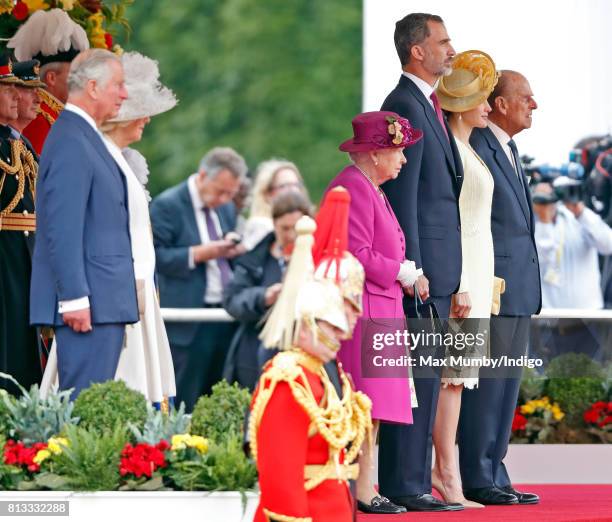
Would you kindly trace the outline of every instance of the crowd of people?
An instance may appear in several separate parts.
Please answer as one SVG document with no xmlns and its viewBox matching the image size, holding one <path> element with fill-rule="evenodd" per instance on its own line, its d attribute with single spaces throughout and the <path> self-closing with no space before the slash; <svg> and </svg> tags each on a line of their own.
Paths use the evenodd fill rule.
<svg viewBox="0 0 612 522">
<path fill-rule="evenodd" d="M 175 94 L 160 83 L 157 62 L 134 51 L 118 56 L 105 50 L 89 49 L 83 30 L 58 9 L 48 20 L 57 43 L 55 50 L 24 24 L 9 43 L 18 62 L 0 58 L 0 368 L 27 386 L 41 382 L 42 391 L 72 389 L 73 398 L 92 383 L 120 378 L 161 408 L 185 402 L 187 411 L 223 377 L 255 392 L 248 435 L 260 475 L 261 497 L 257 520 L 350 520 L 352 509 L 346 481 L 355 478 L 357 506 L 363 512 L 445 511 L 539 502 L 536 495 L 515 490 L 504 464 L 521 375 L 489 380 L 458 366 L 423 378 L 408 368 L 387 377 L 368 377 L 363 356 L 367 328 L 384 330 L 387 319 L 405 326 L 405 317 L 428 313 L 452 325 L 475 319 L 479 331 L 488 331 L 485 353 L 491 356 L 527 354 L 530 316 L 563 298 L 585 307 L 602 307 L 597 280 L 584 276 L 597 262 L 597 254 L 612 254 L 612 231 L 582 204 L 552 206 L 542 198 L 534 206 L 514 137 L 531 126 L 536 103 L 527 78 L 517 71 L 498 70 L 487 52 L 473 50 L 456 54 L 441 17 L 414 12 L 396 23 L 394 39 L 402 70 L 399 82 L 377 111 L 360 114 L 352 120 L 353 136 L 339 145 L 351 162 L 331 180 L 317 217 L 298 166 L 284 159 L 271 158 L 258 165 L 251 183 L 246 160 L 232 147 L 216 147 L 205 153 L 193 174 L 152 199 L 145 187 L 150 172 L 144 157 L 133 148 L 151 118 L 176 106 Z M 237 322 L 163 322 L 161 308 L 225 308 Z M 279 443 L 303 457 L 283 460 L 275 457 Z M 379 441 L 378 476 L 374 475 L 375 441 Z M 566 281 L 580 273 L 580 292 Z M 535 193 L 546 195 L 552 189 L 541 184 Z M 444 359 L 444 346 L 435 351 Z"/>
</svg>

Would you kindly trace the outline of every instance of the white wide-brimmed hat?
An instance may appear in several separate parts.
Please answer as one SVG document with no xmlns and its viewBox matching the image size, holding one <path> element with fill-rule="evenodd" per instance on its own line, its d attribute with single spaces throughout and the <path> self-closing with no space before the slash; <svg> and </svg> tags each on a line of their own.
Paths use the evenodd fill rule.
<svg viewBox="0 0 612 522">
<path fill-rule="evenodd" d="M 124 101 L 118 114 L 109 123 L 124 122 L 146 117 L 150 117 L 171 110 L 178 102 L 172 90 L 164 86 L 159 80 L 159 69 L 157 61 L 151 59 L 137 52 L 126 52 L 121 57 L 122 64 L 124 69 L 125 85 L 128 92 L 128 98 Z"/>
</svg>

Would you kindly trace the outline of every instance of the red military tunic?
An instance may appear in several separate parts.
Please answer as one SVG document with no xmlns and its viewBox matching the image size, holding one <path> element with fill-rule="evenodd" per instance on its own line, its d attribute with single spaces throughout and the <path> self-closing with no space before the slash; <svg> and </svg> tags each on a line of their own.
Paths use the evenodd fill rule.
<svg viewBox="0 0 612 522">
<path fill-rule="evenodd" d="M 23 134 L 30 142 L 39 156 L 41 154 L 45 140 L 53 124 L 56 120 L 63 109 L 64 105 L 56 98 L 44 89 L 39 89 L 38 91 L 41 98 L 41 102 L 37 117 L 23 130 Z"/>
<path fill-rule="evenodd" d="M 314 422 L 301 404 L 297 402 L 288 380 L 279 379 L 266 405 L 256 429 L 257 459 L 261 496 L 254 522 L 278 521 L 313 522 L 351 522 L 353 518 L 352 498 L 346 480 L 336 477 L 327 479 L 307 492 L 305 485 L 305 470 L 308 465 L 324 465 L 330 461 L 330 446 L 326 440 L 314 427 Z M 321 375 L 322 362 L 298 352 L 296 360 L 303 370 L 302 374 L 295 379 L 304 390 L 310 388 L 317 405 L 324 403 L 325 389 Z M 278 358 L 292 355 L 296 352 L 280 352 L 266 369 L 254 396 L 253 404 L 255 405 L 262 386 L 266 389 L 271 385 L 265 376 Z M 349 469 L 343 465 L 341 452 L 339 470 Z M 307 383 L 303 380 L 305 375 Z"/>
</svg>

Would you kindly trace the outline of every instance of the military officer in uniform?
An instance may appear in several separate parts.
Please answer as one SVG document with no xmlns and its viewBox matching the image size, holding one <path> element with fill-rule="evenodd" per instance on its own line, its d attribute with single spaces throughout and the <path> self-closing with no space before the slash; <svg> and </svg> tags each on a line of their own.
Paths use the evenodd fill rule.
<svg viewBox="0 0 612 522">
<path fill-rule="evenodd" d="M 19 94 L 18 111 L 17 119 L 9 121 L 9 126 L 11 133 L 13 139 L 21 140 L 29 151 L 33 154 L 35 160 L 38 164 L 38 155 L 32 144 L 23 133 L 24 129 L 33 121 L 37 118 L 41 103 L 40 89 L 46 87 L 46 84 L 40 80 L 39 74 L 40 70 L 40 62 L 36 59 L 23 62 L 18 62 L 13 64 L 13 73 L 21 82 L 21 84 L 15 84 Z"/>
<path fill-rule="evenodd" d="M 258 466 L 261 496 L 254 521 L 297 522 L 350 522 L 353 518 L 353 505 L 347 482 L 358 475 L 358 465 L 353 463 L 364 441 L 368 441 L 371 428 L 370 401 L 363 393 L 353 391 L 346 375 L 340 370 L 342 394 L 338 395 L 323 366 L 324 362 L 332 360 L 340 346 L 340 339 L 349 336 L 354 319 L 348 319 L 340 286 L 327 278 L 314 279 L 312 253 L 314 223 L 309 217 L 302 217 L 296 226 L 298 235 L 280 295 L 261 333 L 264 346 L 280 348 L 281 352 L 265 366 L 253 399 L 249 427 L 251 449 Z M 279 458 L 279 448 L 283 448 L 283 456 Z"/>
<path fill-rule="evenodd" d="M 6 56 L 0 56 L 0 371 L 10 374 L 27 388 L 40 381 L 42 376 L 36 329 L 29 325 L 29 293 L 31 270 L 31 259 L 36 222 L 34 202 L 37 165 L 32 154 L 20 140 L 13 139 L 8 123 L 18 119 L 19 94 L 16 85 L 21 85 L 21 81 L 13 74 L 11 60 Z M 4 380 L 0 380 L 0 385 L 15 394 L 19 393 L 15 386 Z"/>
<path fill-rule="evenodd" d="M 56 8 L 47 11 L 39 10 L 34 12 L 7 43 L 7 47 L 14 50 L 15 58 L 21 62 L 35 59 L 40 62 L 40 77 L 47 86 L 38 88 L 41 101 L 37 117 L 25 128 L 23 133 L 32 144 L 39 156 L 44 143 L 51 127 L 63 109 L 68 96 L 67 78 L 71 62 L 78 53 L 89 48 L 89 42 L 85 30 L 73 21 L 63 9 Z M 54 35 L 51 40 L 48 35 Z"/>
</svg>

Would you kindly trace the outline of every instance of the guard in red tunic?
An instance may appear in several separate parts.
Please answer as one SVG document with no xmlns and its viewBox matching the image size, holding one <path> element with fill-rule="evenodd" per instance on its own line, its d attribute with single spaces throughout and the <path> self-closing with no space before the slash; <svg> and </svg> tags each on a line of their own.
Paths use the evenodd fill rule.
<svg viewBox="0 0 612 522">
<path fill-rule="evenodd" d="M 48 11 L 39 10 L 33 13 L 8 42 L 7 47 L 13 49 L 16 59 L 21 62 L 35 59 L 40 62 L 40 77 L 47 87 L 38 89 L 41 100 L 38 117 L 24 129 L 23 134 L 30 142 L 39 156 L 42 151 L 43 145 L 51 127 L 63 109 L 68 96 L 68 74 L 71 62 L 78 53 L 89 48 L 89 42 L 85 30 L 73 21 L 63 9 L 56 8 Z"/>
<path fill-rule="evenodd" d="M 340 369 L 341 395 L 337 393 L 324 368 L 324 363 L 333 359 L 340 345 L 340 339 L 351 334 L 340 287 L 329 279 L 315 280 L 311 251 L 315 226 L 311 218 L 303 217 L 296 226 L 298 236 L 280 295 L 261 333 L 261 338 L 265 346 L 283 349 L 265 368 L 253 398 L 249 427 L 252 454 L 257 462 L 261 495 L 254 521 L 299 522 L 351 522 L 353 518 L 353 505 L 347 482 L 357 477 L 359 467 L 354 463 L 363 442 L 367 440 L 371 428 L 370 401 L 364 394 L 353 390 L 346 375 Z"/>
</svg>

